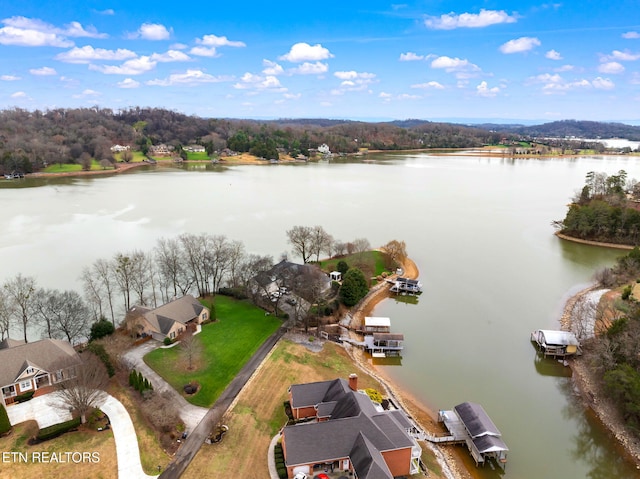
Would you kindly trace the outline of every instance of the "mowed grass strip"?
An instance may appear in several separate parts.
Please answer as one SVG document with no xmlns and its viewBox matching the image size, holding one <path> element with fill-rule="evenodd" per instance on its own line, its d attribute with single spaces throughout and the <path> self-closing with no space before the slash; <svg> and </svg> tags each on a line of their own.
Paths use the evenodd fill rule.
<svg viewBox="0 0 640 479">
<path fill-rule="evenodd" d="M 197 367 L 190 371 L 187 367 L 188 363 L 179 345 L 166 349 L 157 349 L 145 356 L 144 361 L 177 390 L 182 393 L 184 385 L 196 381 L 200 386 L 199 391 L 191 396 L 186 396 L 187 400 L 197 406 L 210 407 L 226 387 L 263 342 L 281 326 L 281 321 L 273 316 L 266 316 L 263 310 L 245 301 L 239 301 L 219 294 L 215 299 L 216 322 L 203 326 L 202 332 L 193 338 L 201 344 L 201 351 L 194 363 Z"/>
</svg>

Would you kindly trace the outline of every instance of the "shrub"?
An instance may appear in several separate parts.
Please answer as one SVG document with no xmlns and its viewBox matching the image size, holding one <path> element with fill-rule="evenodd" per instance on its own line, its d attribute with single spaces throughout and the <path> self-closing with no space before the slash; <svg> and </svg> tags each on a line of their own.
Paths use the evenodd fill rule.
<svg viewBox="0 0 640 479">
<path fill-rule="evenodd" d="M 173 342 L 171 338 L 167 337 L 165 337 L 163 341 L 163 344 L 166 346 L 171 345 Z"/>
<path fill-rule="evenodd" d="M 237 288 L 221 287 L 218 291 L 219 294 L 232 297 L 239 300 L 243 300 L 248 298 L 243 288 Z"/>
<path fill-rule="evenodd" d="M 349 266 L 346 261 L 342 260 L 339 260 L 337 264 L 336 269 L 344 276 L 349 269 Z"/>
<path fill-rule="evenodd" d="M 23 393 L 15 397 L 15 401 L 19 403 L 25 402 L 31 400 L 33 396 L 35 393 L 35 391 L 30 391 Z"/>
<path fill-rule="evenodd" d="M 375 389 L 371 388 L 367 388 L 366 390 L 365 388 L 365 392 L 373 402 L 375 402 L 381 404 L 383 400 L 383 398 L 380 392 Z"/>
<path fill-rule="evenodd" d="M 105 366 L 109 377 L 113 377 L 115 374 L 115 368 L 110 358 L 103 345 L 94 342 L 90 342 L 87 349 L 98 357 L 102 362 Z"/>
<path fill-rule="evenodd" d="M 75 418 L 75 419 L 41 429 L 38 434 L 36 438 L 38 441 L 42 441 L 54 438 L 59 436 L 69 431 L 78 427 L 81 423 L 81 418 Z"/>
<path fill-rule="evenodd" d="M 632 285 L 627 285 L 623 290 L 621 296 L 621 297 L 623 300 L 627 300 L 630 298 L 632 291 L 633 288 Z"/>
<path fill-rule="evenodd" d="M 111 322 L 104 318 L 92 324 L 90 332 L 89 342 L 90 342 L 112 334 L 115 332 L 115 327 Z"/>
<path fill-rule="evenodd" d="M 340 298 L 344 305 L 348 307 L 356 305 L 361 299 L 365 297 L 368 292 L 368 287 L 366 279 L 362 271 L 357 268 L 350 268 L 345 275 L 340 290 Z"/>
<path fill-rule="evenodd" d="M 1 405 L 0 403 L 0 436 L 8 432 L 11 428 L 10 419 L 9 421 L 8 415 L 5 408 L 2 403 Z"/>
</svg>

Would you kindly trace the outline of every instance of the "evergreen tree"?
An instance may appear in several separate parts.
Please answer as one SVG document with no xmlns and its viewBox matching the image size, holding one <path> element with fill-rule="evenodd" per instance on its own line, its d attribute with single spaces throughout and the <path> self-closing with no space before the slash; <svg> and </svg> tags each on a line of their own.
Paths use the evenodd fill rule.
<svg viewBox="0 0 640 479">
<path fill-rule="evenodd" d="M 362 271 L 357 268 L 350 268 L 346 273 L 343 279 L 342 285 L 339 293 L 340 299 L 345 306 L 350 307 L 358 303 L 368 292 L 368 286 L 367 281 Z"/>
</svg>

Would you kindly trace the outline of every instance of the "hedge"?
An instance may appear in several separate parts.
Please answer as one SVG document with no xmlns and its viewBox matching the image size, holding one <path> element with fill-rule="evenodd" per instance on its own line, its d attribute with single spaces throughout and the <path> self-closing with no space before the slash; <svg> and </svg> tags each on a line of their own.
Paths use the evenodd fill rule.
<svg viewBox="0 0 640 479">
<path fill-rule="evenodd" d="M 11 425 L 5 408 L 0 402 L 0 436 L 11 430 Z"/>
<path fill-rule="evenodd" d="M 31 400 L 33 396 L 35 393 L 35 391 L 29 391 L 16 396 L 15 397 L 15 401 L 19 403 L 24 402 Z"/>
<path fill-rule="evenodd" d="M 38 434 L 36 438 L 38 441 L 42 441 L 54 438 L 63 434 L 81 425 L 81 418 L 76 418 L 71 420 L 58 424 L 41 429 Z"/>
<path fill-rule="evenodd" d="M 90 342 L 87 349 L 93 353 L 102 361 L 106 368 L 108 373 L 109 377 L 113 377 L 115 374 L 115 368 L 112 363 L 110 358 L 103 345 L 94 342 Z"/>
</svg>

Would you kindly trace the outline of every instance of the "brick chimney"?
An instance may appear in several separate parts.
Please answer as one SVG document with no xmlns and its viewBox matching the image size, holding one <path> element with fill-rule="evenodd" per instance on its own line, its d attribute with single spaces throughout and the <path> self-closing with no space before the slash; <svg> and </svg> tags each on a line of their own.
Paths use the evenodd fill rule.
<svg viewBox="0 0 640 479">
<path fill-rule="evenodd" d="M 357 374 L 353 373 L 349 375 L 349 386 L 353 391 L 357 391 L 358 389 L 358 378 Z"/>
</svg>

